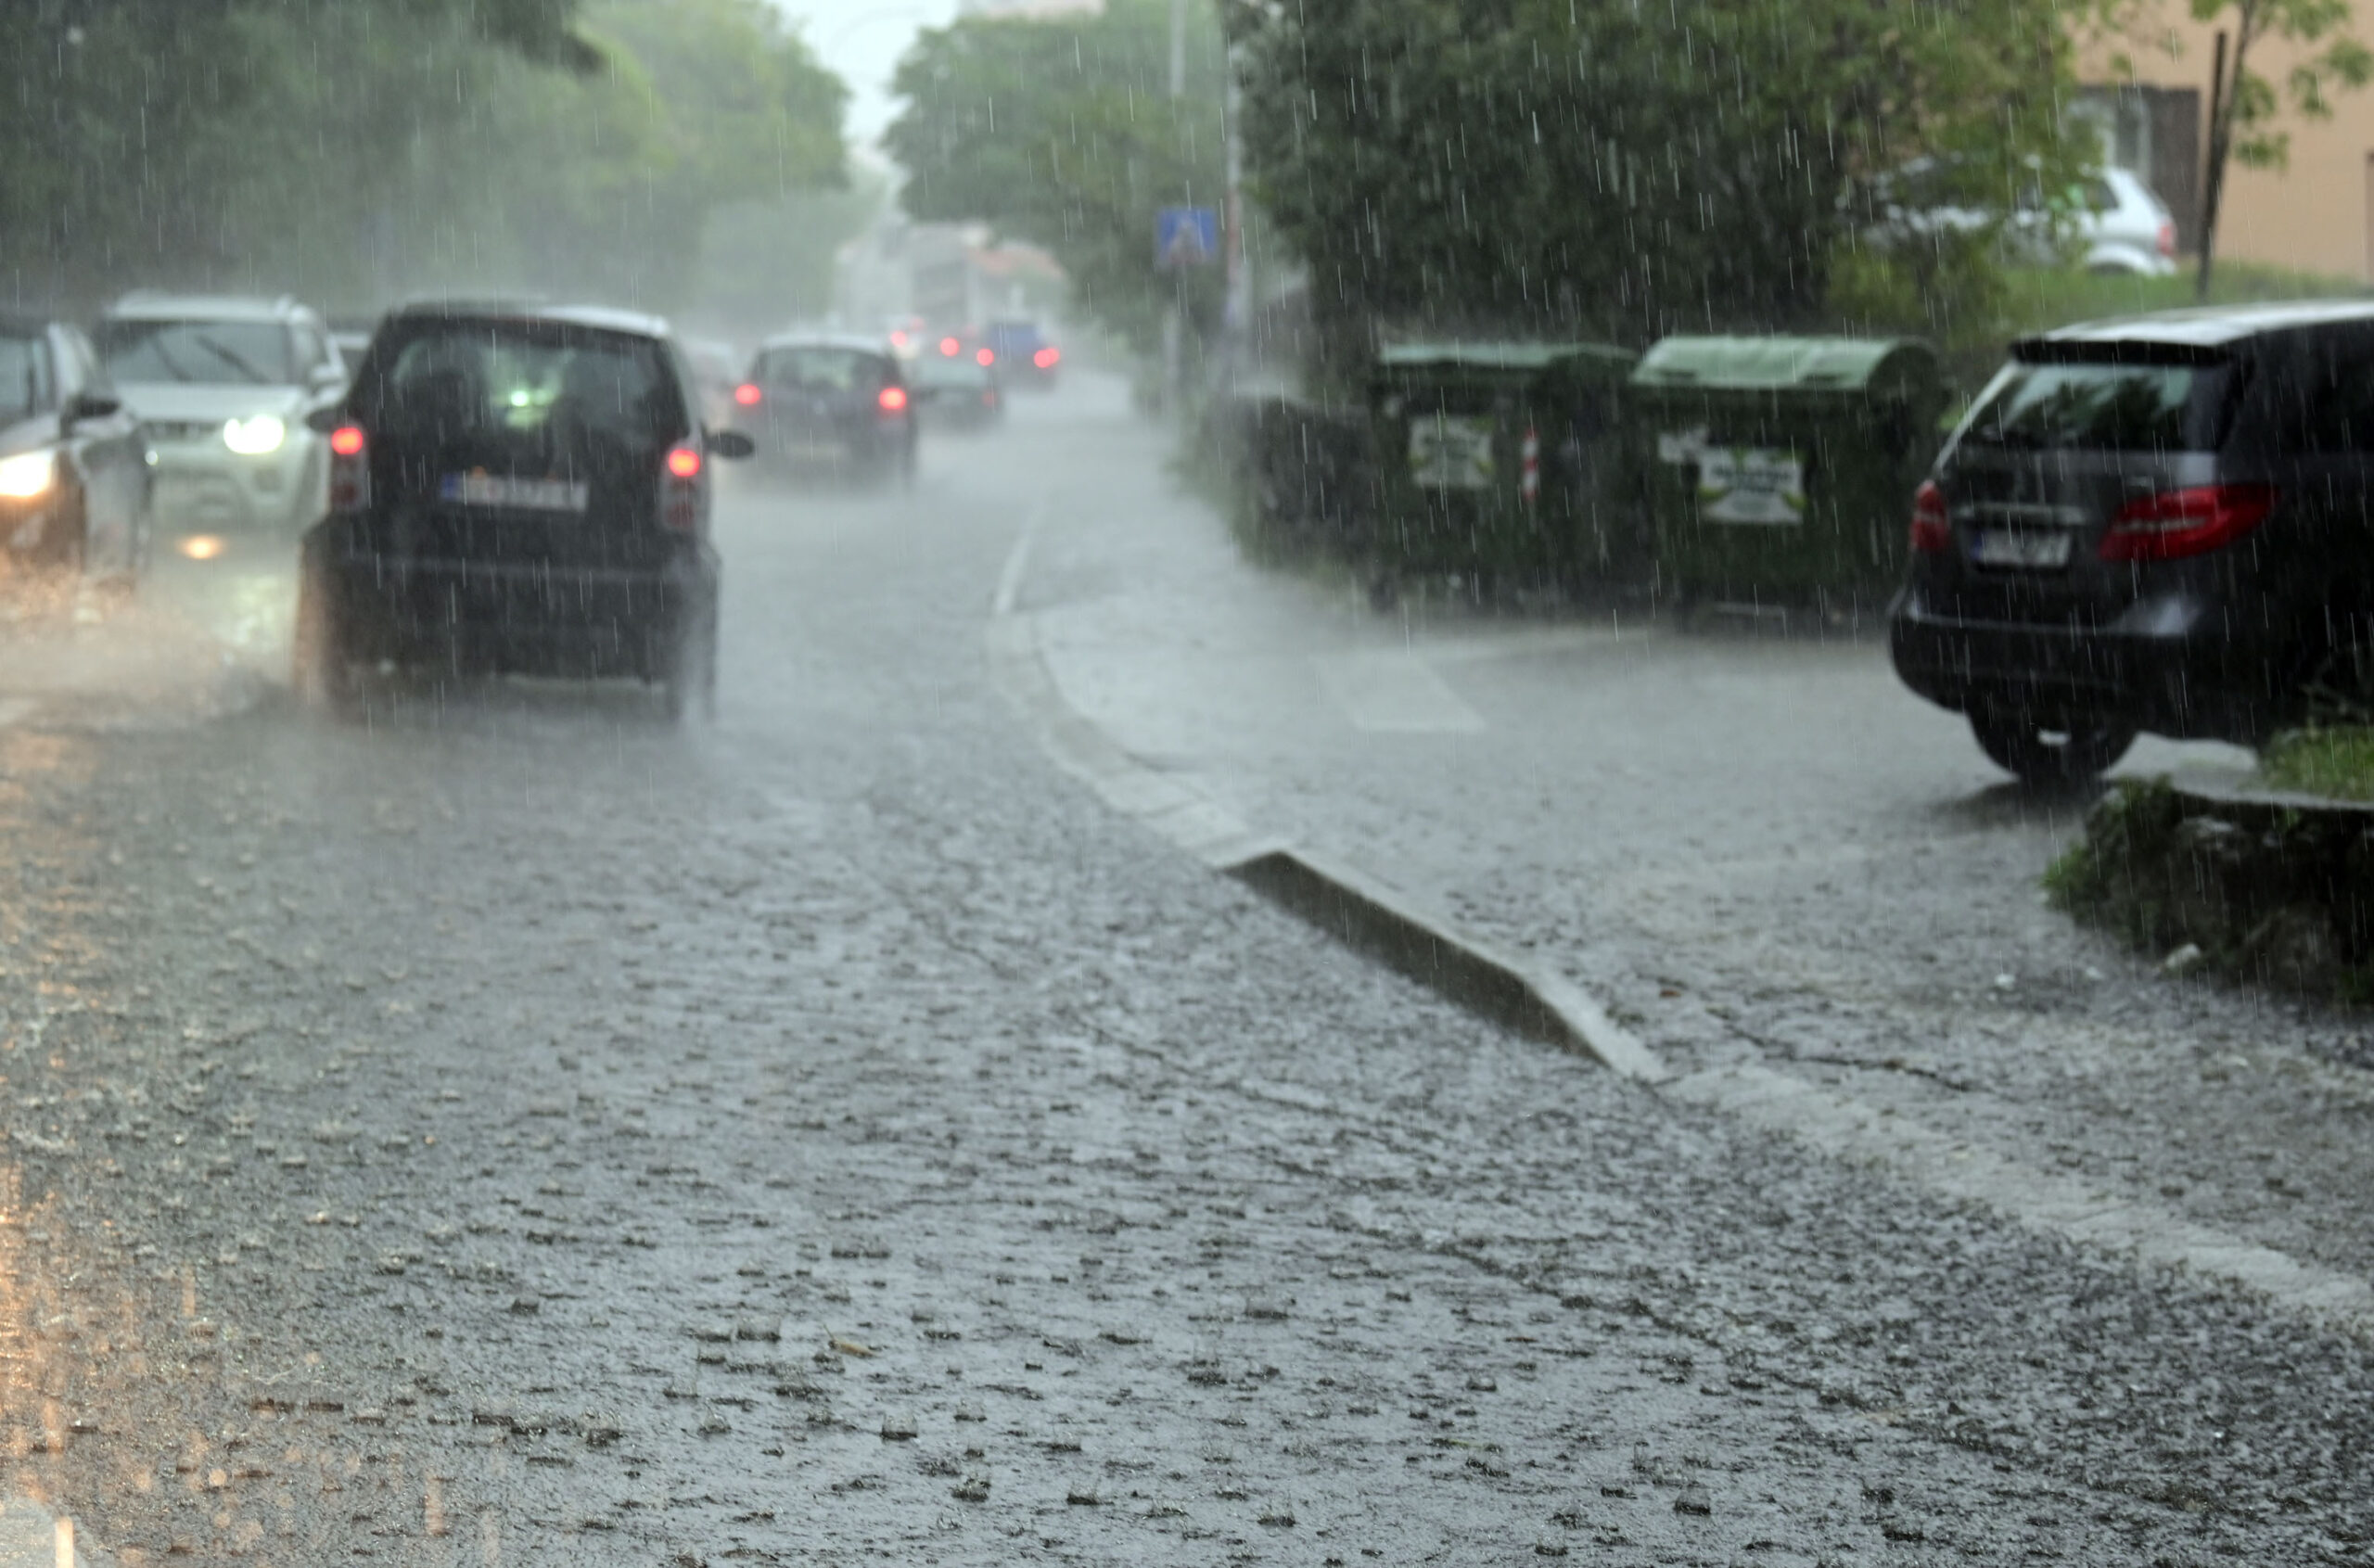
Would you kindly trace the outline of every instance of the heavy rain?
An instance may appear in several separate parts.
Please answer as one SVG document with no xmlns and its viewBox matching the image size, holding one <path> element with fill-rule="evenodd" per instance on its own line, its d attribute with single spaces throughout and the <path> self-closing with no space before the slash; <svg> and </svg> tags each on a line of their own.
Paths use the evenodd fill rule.
<svg viewBox="0 0 2374 1568">
<path fill-rule="evenodd" d="M 2343 1564 L 2374 1559 L 2374 56 L 2350 0 L 0 0 L 0 1567 L 827 1563 Z"/>
</svg>

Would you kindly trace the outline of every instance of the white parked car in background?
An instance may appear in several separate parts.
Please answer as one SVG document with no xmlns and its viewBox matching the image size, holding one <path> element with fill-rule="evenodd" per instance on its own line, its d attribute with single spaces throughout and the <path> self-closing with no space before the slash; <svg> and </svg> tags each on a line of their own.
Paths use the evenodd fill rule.
<svg viewBox="0 0 2374 1568">
<path fill-rule="evenodd" d="M 2104 168 L 2084 176 L 2061 204 L 2060 228 L 2038 184 L 2030 180 L 2017 192 L 2010 215 L 1941 196 L 1947 170 L 1924 159 L 1873 183 L 1868 198 L 1871 219 L 1863 231 L 1866 241 L 1883 249 L 1926 235 L 1971 233 L 1998 223 L 2010 259 L 2034 266 L 2073 261 L 2091 272 L 2167 276 L 2175 272 L 2175 225 L 2169 209 L 2139 176 L 2126 169 Z"/>
<path fill-rule="evenodd" d="M 116 390 L 145 424 L 156 456 L 155 517 L 160 534 L 212 537 L 219 551 L 223 535 L 246 534 L 293 538 L 325 513 L 329 463 L 325 438 L 307 427 L 307 413 L 335 399 L 345 386 L 347 371 L 321 316 L 291 300 L 134 293 L 117 302 L 97 325 L 96 345 Z"/>
</svg>

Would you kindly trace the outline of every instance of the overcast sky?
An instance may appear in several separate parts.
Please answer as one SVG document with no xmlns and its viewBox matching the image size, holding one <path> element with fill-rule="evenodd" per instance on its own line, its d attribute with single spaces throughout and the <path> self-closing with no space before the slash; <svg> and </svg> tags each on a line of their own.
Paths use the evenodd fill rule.
<svg viewBox="0 0 2374 1568">
<path fill-rule="evenodd" d="M 825 63 L 849 83 L 852 93 L 848 126 L 853 144 L 870 144 L 885 127 L 894 112 L 887 83 L 898 60 L 920 27 L 944 24 L 955 16 L 958 0 L 773 0 L 776 6 L 803 27 L 806 36 Z"/>
</svg>

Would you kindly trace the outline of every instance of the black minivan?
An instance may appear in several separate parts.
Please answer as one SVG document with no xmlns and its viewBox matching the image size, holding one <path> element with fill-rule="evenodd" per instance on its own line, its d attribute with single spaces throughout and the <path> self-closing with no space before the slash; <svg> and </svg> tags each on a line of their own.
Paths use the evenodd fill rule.
<svg viewBox="0 0 2374 1568">
<path fill-rule="evenodd" d="M 342 707 L 360 669 L 388 662 L 449 672 L 637 678 L 663 686 L 671 716 L 713 696 L 720 562 L 709 539 L 710 459 L 749 455 L 746 435 L 703 428 L 695 380 L 663 321 L 610 310 L 428 303 L 397 310 L 380 324 L 342 405 L 316 417 L 333 453 L 329 515 L 303 538 L 296 648 L 298 686 Z"/>
<path fill-rule="evenodd" d="M 2139 732 L 2255 745 L 2330 698 L 2356 704 L 2374 696 L 2374 302 L 2345 301 L 2188 310 L 2076 326 L 2021 341 L 1951 437 L 1913 504 L 1909 579 L 1891 611 L 1892 657 L 1900 677 L 1919 695 L 1967 715 L 1979 745 L 1998 765 L 2033 783 L 2083 782 L 2115 763 Z"/>
</svg>

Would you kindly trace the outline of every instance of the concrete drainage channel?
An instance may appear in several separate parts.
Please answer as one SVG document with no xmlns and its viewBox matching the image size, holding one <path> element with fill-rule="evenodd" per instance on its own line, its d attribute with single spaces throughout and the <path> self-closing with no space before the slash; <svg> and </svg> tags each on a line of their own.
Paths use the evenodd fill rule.
<svg viewBox="0 0 2374 1568">
<path fill-rule="evenodd" d="M 2023 1164 L 1809 1081 L 1761 1065 L 1724 1067 L 1677 1077 L 1649 1047 L 1614 1022 L 1586 990 L 1554 973 L 1517 961 L 1376 880 L 1255 830 L 1192 787 L 1141 764 L 1067 703 L 1044 661 L 1034 618 L 1015 608 L 1043 505 L 1024 529 L 999 583 L 986 636 L 992 677 L 1053 761 L 1119 812 L 1361 952 L 1483 1017 L 1525 1036 L 1576 1051 L 1676 1102 L 1704 1107 L 1832 1158 L 1882 1171 L 1952 1204 L 1983 1206 L 2028 1230 L 2119 1257 L 2139 1269 L 2163 1269 L 2241 1291 L 2293 1316 L 2374 1343 L 2374 1284 L 2196 1223 L 2151 1203 L 2128 1201 Z"/>
</svg>

